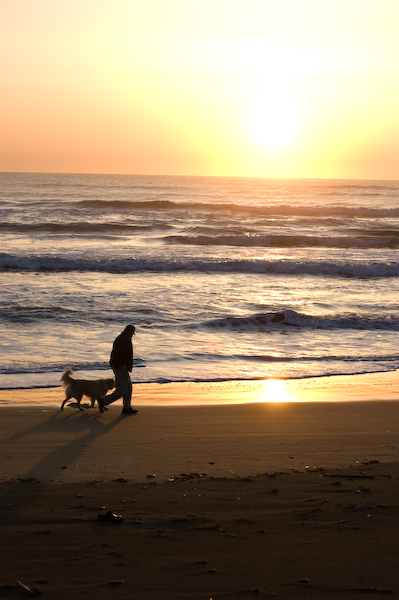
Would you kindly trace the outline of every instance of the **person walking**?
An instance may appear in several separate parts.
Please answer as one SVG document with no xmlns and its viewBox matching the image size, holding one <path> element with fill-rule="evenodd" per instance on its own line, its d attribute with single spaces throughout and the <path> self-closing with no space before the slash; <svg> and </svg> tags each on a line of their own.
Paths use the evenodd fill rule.
<svg viewBox="0 0 399 600">
<path fill-rule="evenodd" d="M 108 405 L 122 397 L 123 399 L 123 405 L 122 414 L 135 414 L 139 412 L 131 407 L 132 385 L 130 377 L 130 373 L 133 367 L 133 351 L 132 336 L 135 335 L 135 327 L 132 325 L 127 325 L 120 335 L 114 341 L 110 357 L 110 365 L 113 370 L 115 377 L 115 390 L 110 394 L 98 399 L 99 408 L 102 413 Z"/>
</svg>

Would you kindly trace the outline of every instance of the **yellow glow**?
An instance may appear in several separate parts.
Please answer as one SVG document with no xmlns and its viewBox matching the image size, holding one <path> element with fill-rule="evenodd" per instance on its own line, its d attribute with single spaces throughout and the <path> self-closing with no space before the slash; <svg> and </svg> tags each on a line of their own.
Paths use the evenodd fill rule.
<svg viewBox="0 0 399 600">
<path fill-rule="evenodd" d="M 280 403 L 293 401 L 288 395 L 285 388 L 285 380 L 275 380 L 271 379 L 266 382 L 265 388 L 266 387 L 265 391 L 263 392 L 262 399 L 263 402 L 271 402 Z"/>
<path fill-rule="evenodd" d="M 249 3 L 227 0 L 204 0 L 200 3 L 177 0 L 142 2 L 127 0 L 71 0 L 62 3 L 43 0 L 0 1 L 0 45 L 3 93 L 0 97 L 0 171 L 26 171 L 221 175 L 267 177 L 325 177 L 398 179 L 399 146 L 399 67 L 399 0 L 384 0 L 383 5 L 372 0 L 336 0 L 332 3 L 313 0 L 253 0 Z"/>
<path fill-rule="evenodd" d="M 273 91 L 265 96 L 259 101 L 254 110 L 252 116 L 252 129 L 255 135 L 262 144 L 269 148 L 281 148 L 286 146 L 293 140 L 297 126 L 297 117 L 295 109 L 292 103 L 283 95 Z"/>
</svg>

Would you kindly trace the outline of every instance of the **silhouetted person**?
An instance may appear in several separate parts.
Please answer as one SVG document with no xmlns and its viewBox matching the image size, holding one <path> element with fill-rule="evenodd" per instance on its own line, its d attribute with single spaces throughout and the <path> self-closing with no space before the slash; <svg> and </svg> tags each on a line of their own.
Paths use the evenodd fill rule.
<svg viewBox="0 0 399 600">
<path fill-rule="evenodd" d="M 111 394 L 104 396 L 98 400 L 100 411 L 104 412 L 105 407 L 122 397 L 123 399 L 123 405 L 122 414 L 134 414 L 139 412 L 131 407 L 132 385 L 130 377 L 130 373 L 133 367 L 133 351 L 132 336 L 135 335 L 135 327 L 132 325 L 127 325 L 124 330 L 114 341 L 110 357 L 110 365 L 115 375 L 115 390 Z"/>
</svg>

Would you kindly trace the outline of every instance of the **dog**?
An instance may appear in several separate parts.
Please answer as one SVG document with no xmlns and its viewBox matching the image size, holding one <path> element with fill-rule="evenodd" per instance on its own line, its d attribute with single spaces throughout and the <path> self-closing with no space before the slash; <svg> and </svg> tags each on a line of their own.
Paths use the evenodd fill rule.
<svg viewBox="0 0 399 600">
<path fill-rule="evenodd" d="M 115 380 L 112 378 L 107 379 L 89 380 L 75 379 L 72 377 L 73 371 L 70 367 L 66 369 L 61 378 L 62 383 L 66 390 L 66 397 L 62 403 L 61 410 L 62 411 L 66 402 L 72 398 L 77 399 L 78 408 L 81 412 L 85 409 L 81 407 L 81 400 L 84 395 L 91 399 L 91 408 L 93 408 L 96 400 L 103 397 L 107 392 L 115 387 Z"/>
</svg>

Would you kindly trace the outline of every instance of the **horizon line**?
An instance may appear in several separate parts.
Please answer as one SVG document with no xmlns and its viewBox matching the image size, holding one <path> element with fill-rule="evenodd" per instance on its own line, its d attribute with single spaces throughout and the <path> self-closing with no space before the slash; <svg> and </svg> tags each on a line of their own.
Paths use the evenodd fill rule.
<svg viewBox="0 0 399 600">
<path fill-rule="evenodd" d="M 261 176 L 227 175 L 206 175 L 196 174 L 186 175 L 153 173 L 107 173 L 76 171 L 14 171 L 0 171 L 0 174 L 44 175 L 77 175 L 100 176 L 141 177 L 160 177 L 165 178 L 169 177 L 186 178 L 203 178 L 234 179 L 279 180 L 298 180 L 343 181 L 370 181 L 393 182 L 398 182 L 399 179 L 385 179 L 371 178 L 349 177 L 283 177 Z"/>
</svg>

